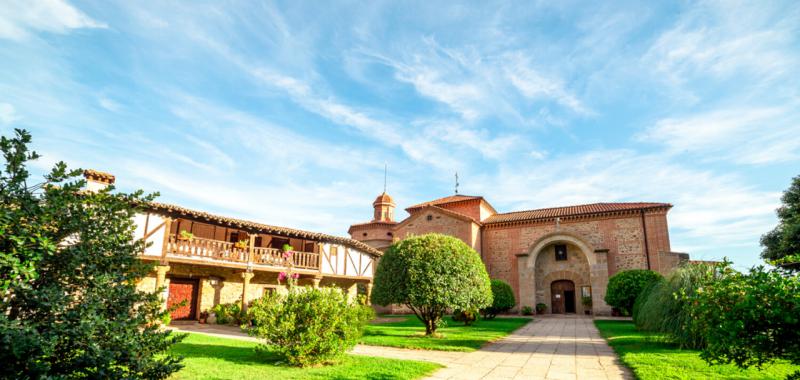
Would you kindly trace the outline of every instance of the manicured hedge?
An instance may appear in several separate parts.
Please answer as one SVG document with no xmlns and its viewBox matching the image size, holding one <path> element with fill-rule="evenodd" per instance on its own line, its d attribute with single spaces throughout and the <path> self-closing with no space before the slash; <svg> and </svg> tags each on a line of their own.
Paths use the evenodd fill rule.
<svg viewBox="0 0 800 380">
<path fill-rule="evenodd" d="M 650 270 L 628 270 L 619 272 L 609 279 L 605 300 L 607 304 L 618 309 L 625 315 L 630 315 L 633 309 L 636 299 L 649 284 L 664 278 L 659 274 Z"/>
</svg>

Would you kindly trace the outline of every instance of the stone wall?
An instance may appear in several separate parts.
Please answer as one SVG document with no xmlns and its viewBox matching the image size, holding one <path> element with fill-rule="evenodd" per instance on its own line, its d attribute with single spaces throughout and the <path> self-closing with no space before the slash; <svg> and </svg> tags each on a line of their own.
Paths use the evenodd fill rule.
<svg viewBox="0 0 800 380">
<path fill-rule="evenodd" d="M 480 241 L 473 241 L 472 227 L 473 223 L 432 209 L 417 212 L 408 221 L 401 224 L 395 229 L 395 236 L 400 239 L 404 239 L 411 236 L 422 235 L 428 233 L 437 233 L 449 235 L 458 238 L 474 249 L 479 250 L 479 246 L 474 246 Z M 427 220 L 429 215 L 432 220 Z"/>
<path fill-rule="evenodd" d="M 641 214 L 627 214 L 618 216 L 560 222 L 558 232 L 575 236 L 587 244 L 594 255 L 595 266 L 602 265 L 606 267 L 592 267 L 590 271 L 601 276 L 610 276 L 623 269 L 647 269 L 647 259 L 644 248 L 644 233 Z M 490 276 L 509 282 L 517 295 L 518 301 L 531 302 L 520 298 L 520 277 L 524 281 L 533 280 L 535 274 L 519 273 L 519 268 L 524 266 L 525 258 L 517 256 L 532 254 L 533 245 L 543 237 L 558 231 L 555 222 L 545 222 L 502 226 L 485 226 L 483 233 L 483 258 Z M 666 274 L 677 265 L 677 260 L 667 254 L 658 254 L 669 250 L 669 243 L 665 211 L 646 213 L 648 247 L 650 248 L 650 263 L 652 269 Z M 593 285 L 594 299 L 605 294 L 605 285 L 600 289 Z M 599 283 L 606 284 L 608 279 L 598 278 Z M 596 254 L 593 250 L 603 250 L 603 254 Z"/>
<path fill-rule="evenodd" d="M 589 264 L 585 255 L 579 248 L 571 244 L 567 244 L 567 260 L 563 261 L 555 261 L 555 245 L 550 245 L 541 251 L 536 258 L 535 268 L 536 298 L 536 303 L 543 303 L 548 305 L 548 312 L 552 311 L 551 299 L 552 301 L 551 286 L 552 282 L 560 280 L 569 280 L 573 282 L 575 286 L 576 301 L 576 311 L 579 315 L 584 313 L 584 308 L 581 302 L 581 286 L 591 286 Z"/>
</svg>

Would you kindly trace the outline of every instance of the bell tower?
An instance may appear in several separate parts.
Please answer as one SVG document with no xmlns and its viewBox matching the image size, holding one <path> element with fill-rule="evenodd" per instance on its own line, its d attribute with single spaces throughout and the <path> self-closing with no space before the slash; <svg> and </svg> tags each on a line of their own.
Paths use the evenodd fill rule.
<svg viewBox="0 0 800 380">
<path fill-rule="evenodd" d="M 388 222 L 394 222 L 394 210 L 396 205 L 391 197 L 384 192 L 377 197 L 373 203 L 374 211 L 373 221 Z"/>
</svg>

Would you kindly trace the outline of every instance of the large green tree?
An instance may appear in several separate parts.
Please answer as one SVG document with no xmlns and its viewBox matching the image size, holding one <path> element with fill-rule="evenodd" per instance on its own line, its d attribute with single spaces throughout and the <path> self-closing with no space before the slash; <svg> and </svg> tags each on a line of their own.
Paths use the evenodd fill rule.
<svg viewBox="0 0 800 380">
<path fill-rule="evenodd" d="M 401 304 L 408 306 L 425 325 L 427 335 L 433 334 L 441 322 L 441 318 L 447 310 L 476 310 L 490 306 L 492 302 L 492 295 L 489 277 L 478 253 L 457 238 L 440 234 L 427 234 L 406 239 L 392 245 L 382 257 L 376 270 L 372 295 L 372 301 L 380 305 Z"/>
<path fill-rule="evenodd" d="M 0 378 L 105 378 L 154 379 L 165 378 L 181 368 L 179 359 L 165 354 L 168 348 L 181 338 L 159 328 L 157 322 L 164 314 L 158 294 L 139 292 L 134 283 L 153 268 L 136 257 L 144 249 L 144 242 L 133 238 L 135 205 L 153 198 L 140 193 L 126 194 L 112 192 L 113 188 L 97 192 L 81 191 L 85 181 L 80 179 L 81 170 L 68 170 L 64 163 L 58 163 L 41 182 L 33 183 L 27 165 L 40 156 L 28 149 L 32 137 L 26 131 L 16 130 L 14 136 L 0 138 L 0 148 L 4 159 L 0 179 L 0 312 Z"/>
<path fill-rule="evenodd" d="M 761 255 L 766 261 L 775 262 L 785 268 L 796 271 L 800 269 L 800 176 L 793 178 L 791 186 L 785 191 L 781 199 L 783 204 L 776 211 L 780 223 L 771 231 L 762 236 L 761 240 L 761 244 L 764 248 Z"/>
</svg>

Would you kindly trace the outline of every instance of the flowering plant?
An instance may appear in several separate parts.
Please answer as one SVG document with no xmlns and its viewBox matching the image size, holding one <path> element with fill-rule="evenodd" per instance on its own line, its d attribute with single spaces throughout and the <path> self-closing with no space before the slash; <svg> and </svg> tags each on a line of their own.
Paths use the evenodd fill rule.
<svg viewBox="0 0 800 380">
<path fill-rule="evenodd" d="M 282 257 L 284 261 L 287 271 L 279 273 L 278 278 L 279 284 L 285 280 L 286 280 L 287 286 L 290 287 L 294 286 L 299 278 L 299 273 L 293 273 L 293 263 L 292 256 L 294 252 L 291 249 L 293 248 L 289 245 L 284 243 Z"/>
</svg>

